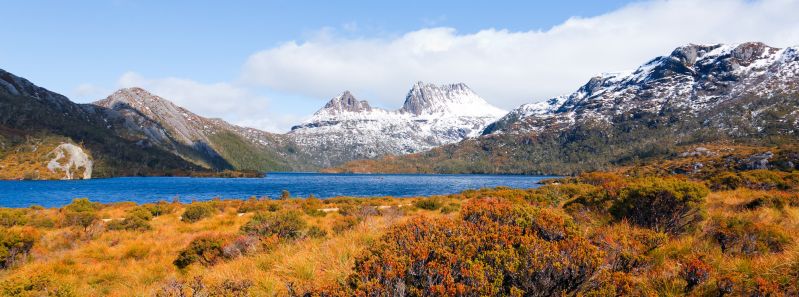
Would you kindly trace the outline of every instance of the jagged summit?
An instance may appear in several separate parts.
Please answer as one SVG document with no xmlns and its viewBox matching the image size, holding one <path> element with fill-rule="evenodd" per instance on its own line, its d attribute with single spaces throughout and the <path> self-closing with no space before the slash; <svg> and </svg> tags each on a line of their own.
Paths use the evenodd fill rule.
<svg viewBox="0 0 799 297">
<path fill-rule="evenodd" d="M 345 91 L 338 96 L 331 99 L 322 109 L 317 112 L 318 113 L 338 114 L 346 112 L 353 112 L 372 111 L 372 108 L 366 100 L 360 101 L 355 98 L 350 91 Z"/>
<path fill-rule="evenodd" d="M 506 128 L 534 131 L 542 129 L 542 125 L 563 127 L 589 119 L 611 122 L 617 117 L 637 112 L 660 113 L 667 111 L 681 111 L 693 116 L 736 99 L 748 96 L 769 97 L 779 94 L 796 93 L 799 89 L 799 55 L 796 47 L 776 48 L 760 42 L 748 42 L 739 44 L 687 45 L 676 48 L 667 56 L 656 57 L 633 71 L 603 74 L 592 78 L 572 94 L 548 101 L 559 106 L 548 104 L 524 105 L 511 112 L 487 129 L 485 133 L 493 133 Z"/>
<path fill-rule="evenodd" d="M 462 83 L 439 85 L 430 84 L 419 81 L 413 85 L 411 89 L 406 96 L 403 106 L 400 111 L 417 115 L 428 114 L 439 114 L 443 113 L 447 114 L 469 115 L 504 114 L 504 111 L 492 106 L 470 89 L 466 84 Z"/>
<path fill-rule="evenodd" d="M 477 95 L 463 83 L 444 85 L 440 86 L 418 82 L 408 92 L 403 107 L 393 111 L 370 107 L 366 101 L 360 101 L 347 91 L 332 99 L 308 120 L 301 124 L 293 127 L 289 135 L 293 139 L 310 155 L 319 157 L 314 161 L 326 166 L 333 166 L 351 160 L 375 157 L 385 155 L 396 155 L 423 151 L 443 144 L 457 142 L 469 137 L 478 136 L 487 124 L 504 115 L 505 111 L 491 105 Z"/>
</svg>

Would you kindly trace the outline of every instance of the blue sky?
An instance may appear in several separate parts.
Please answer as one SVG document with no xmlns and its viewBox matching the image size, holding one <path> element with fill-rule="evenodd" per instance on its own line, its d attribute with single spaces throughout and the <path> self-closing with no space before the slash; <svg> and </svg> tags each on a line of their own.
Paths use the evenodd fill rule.
<svg viewBox="0 0 799 297">
<path fill-rule="evenodd" d="M 66 95 L 79 103 L 100 99 L 121 86 L 140 85 L 203 115 L 219 117 L 238 123 L 280 132 L 315 111 L 325 100 L 348 88 L 355 91 L 355 95 L 386 108 L 399 107 L 409 84 L 418 79 L 438 83 L 465 81 L 487 100 L 505 109 L 574 90 L 593 73 L 631 68 L 656 55 L 666 54 L 683 43 L 738 42 L 760 37 L 777 46 L 796 45 L 797 22 L 784 12 L 796 7 L 796 1 L 537 1 L 358 1 L 188 1 L 115 1 L 9 1 L 3 4 L 5 29 L 0 44 L 0 68 L 27 78 L 40 85 Z M 764 20 L 741 30 L 731 25 L 744 11 L 750 11 Z M 684 12 L 721 6 L 718 16 L 706 17 Z M 674 29 L 664 29 L 661 22 L 676 22 Z M 598 54 L 595 63 L 585 57 Z M 541 81 L 550 76 L 558 82 Z M 788 28 L 774 33 L 773 27 Z"/>
</svg>

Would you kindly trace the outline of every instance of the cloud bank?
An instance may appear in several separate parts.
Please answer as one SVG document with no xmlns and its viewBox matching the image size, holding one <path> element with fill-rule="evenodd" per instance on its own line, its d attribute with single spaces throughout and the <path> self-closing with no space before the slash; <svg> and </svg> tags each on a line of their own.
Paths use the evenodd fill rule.
<svg viewBox="0 0 799 297">
<path fill-rule="evenodd" d="M 256 53 L 249 57 L 243 68 L 242 81 L 280 91 L 320 98 L 329 98 L 345 89 L 352 90 L 358 97 L 389 107 L 398 107 L 412 83 L 419 80 L 438 83 L 464 82 L 489 101 L 504 108 L 512 108 L 524 103 L 544 100 L 553 96 L 571 92 L 598 73 L 631 69 L 657 56 L 669 54 L 675 47 L 691 43 L 736 43 L 748 41 L 762 41 L 773 46 L 783 47 L 799 43 L 799 1 L 783 0 L 752 1 L 738 0 L 681 0 L 638 2 L 600 16 L 585 18 L 574 17 L 548 30 L 517 32 L 499 29 L 486 29 L 475 33 L 461 34 L 451 27 L 427 28 L 392 37 L 356 38 L 337 36 L 329 31 L 307 41 L 290 41 Z"/>
</svg>

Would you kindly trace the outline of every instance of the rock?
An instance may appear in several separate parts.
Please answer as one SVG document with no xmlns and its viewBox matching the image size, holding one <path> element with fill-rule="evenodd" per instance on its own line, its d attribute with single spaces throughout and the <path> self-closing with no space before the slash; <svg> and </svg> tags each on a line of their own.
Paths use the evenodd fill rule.
<svg viewBox="0 0 799 297">
<path fill-rule="evenodd" d="M 741 161 L 739 167 L 744 170 L 768 169 L 769 161 L 774 155 L 771 151 L 764 152 L 766 153 L 755 154 L 748 157 L 748 158 Z"/>
<path fill-rule="evenodd" d="M 80 178 L 85 179 L 90 179 L 92 175 L 93 162 L 91 161 L 89 157 L 79 146 L 69 143 L 63 143 L 54 149 L 49 155 L 54 157 L 47 163 L 47 168 L 52 172 L 63 171 L 64 175 L 63 179 L 69 179 L 78 178 L 75 174 L 80 173 L 80 169 L 83 168 L 82 174 Z"/>
</svg>

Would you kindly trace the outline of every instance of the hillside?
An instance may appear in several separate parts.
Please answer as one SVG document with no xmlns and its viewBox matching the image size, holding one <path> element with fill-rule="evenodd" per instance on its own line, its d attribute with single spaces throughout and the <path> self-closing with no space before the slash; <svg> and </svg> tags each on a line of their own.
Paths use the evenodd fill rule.
<svg viewBox="0 0 799 297">
<path fill-rule="evenodd" d="M 103 117 L 98 113 L 103 110 L 97 107 L 75 104 L 65 97 L 37 86 L 29 81 L 0 69 L 0 170 L 2 179 L 51 179 L 146 175 L 161 175 L 186 174 L 191 171 L 203 171 L 201 167 L 194 165 L 158 148 L 143 146 L 119 136 L 109 129 Z"/>
<path fill-rule="evenodd" d="M 619 165 L 632 164 L 649 158 L 673 155 L 676 147 L 699 143 L 722 141 L 733 143 L 767 145 L 795 142 L 799 127 L 799 54 L 797 48 L 773 48 L 761 43 L 745 43 L 737 45 L 689 45 L 675 49 L 670 55 L 653 59 L 634 71 L 601 75 L 593 78 L 572 94 L 517 108 L 486 128 L 482 136 L 412 155 L 351 162 L 328 171 L 363 172 L 397 172 L 563 174 L 606 169 Z"/>
<path fill-rule="evenodd" d="M 281 171 L 307 170 L 311 167 L 305 160 L 309 159 L 297 151 L 296 146 L 283 135 L 264 132 L 259 130 L 232 125 L 220 119 L 211 119 L 200 116 L 165 99 L 140 88 L 126 88 L 115 92 L 103 100 L 92 103 L 99 108 L 99 112 L 110 126 L 119 134 L 130 140 L 145 146 L 160 148 L 197 165 L 215 170 L 232 170 Z"/>
</svg>

